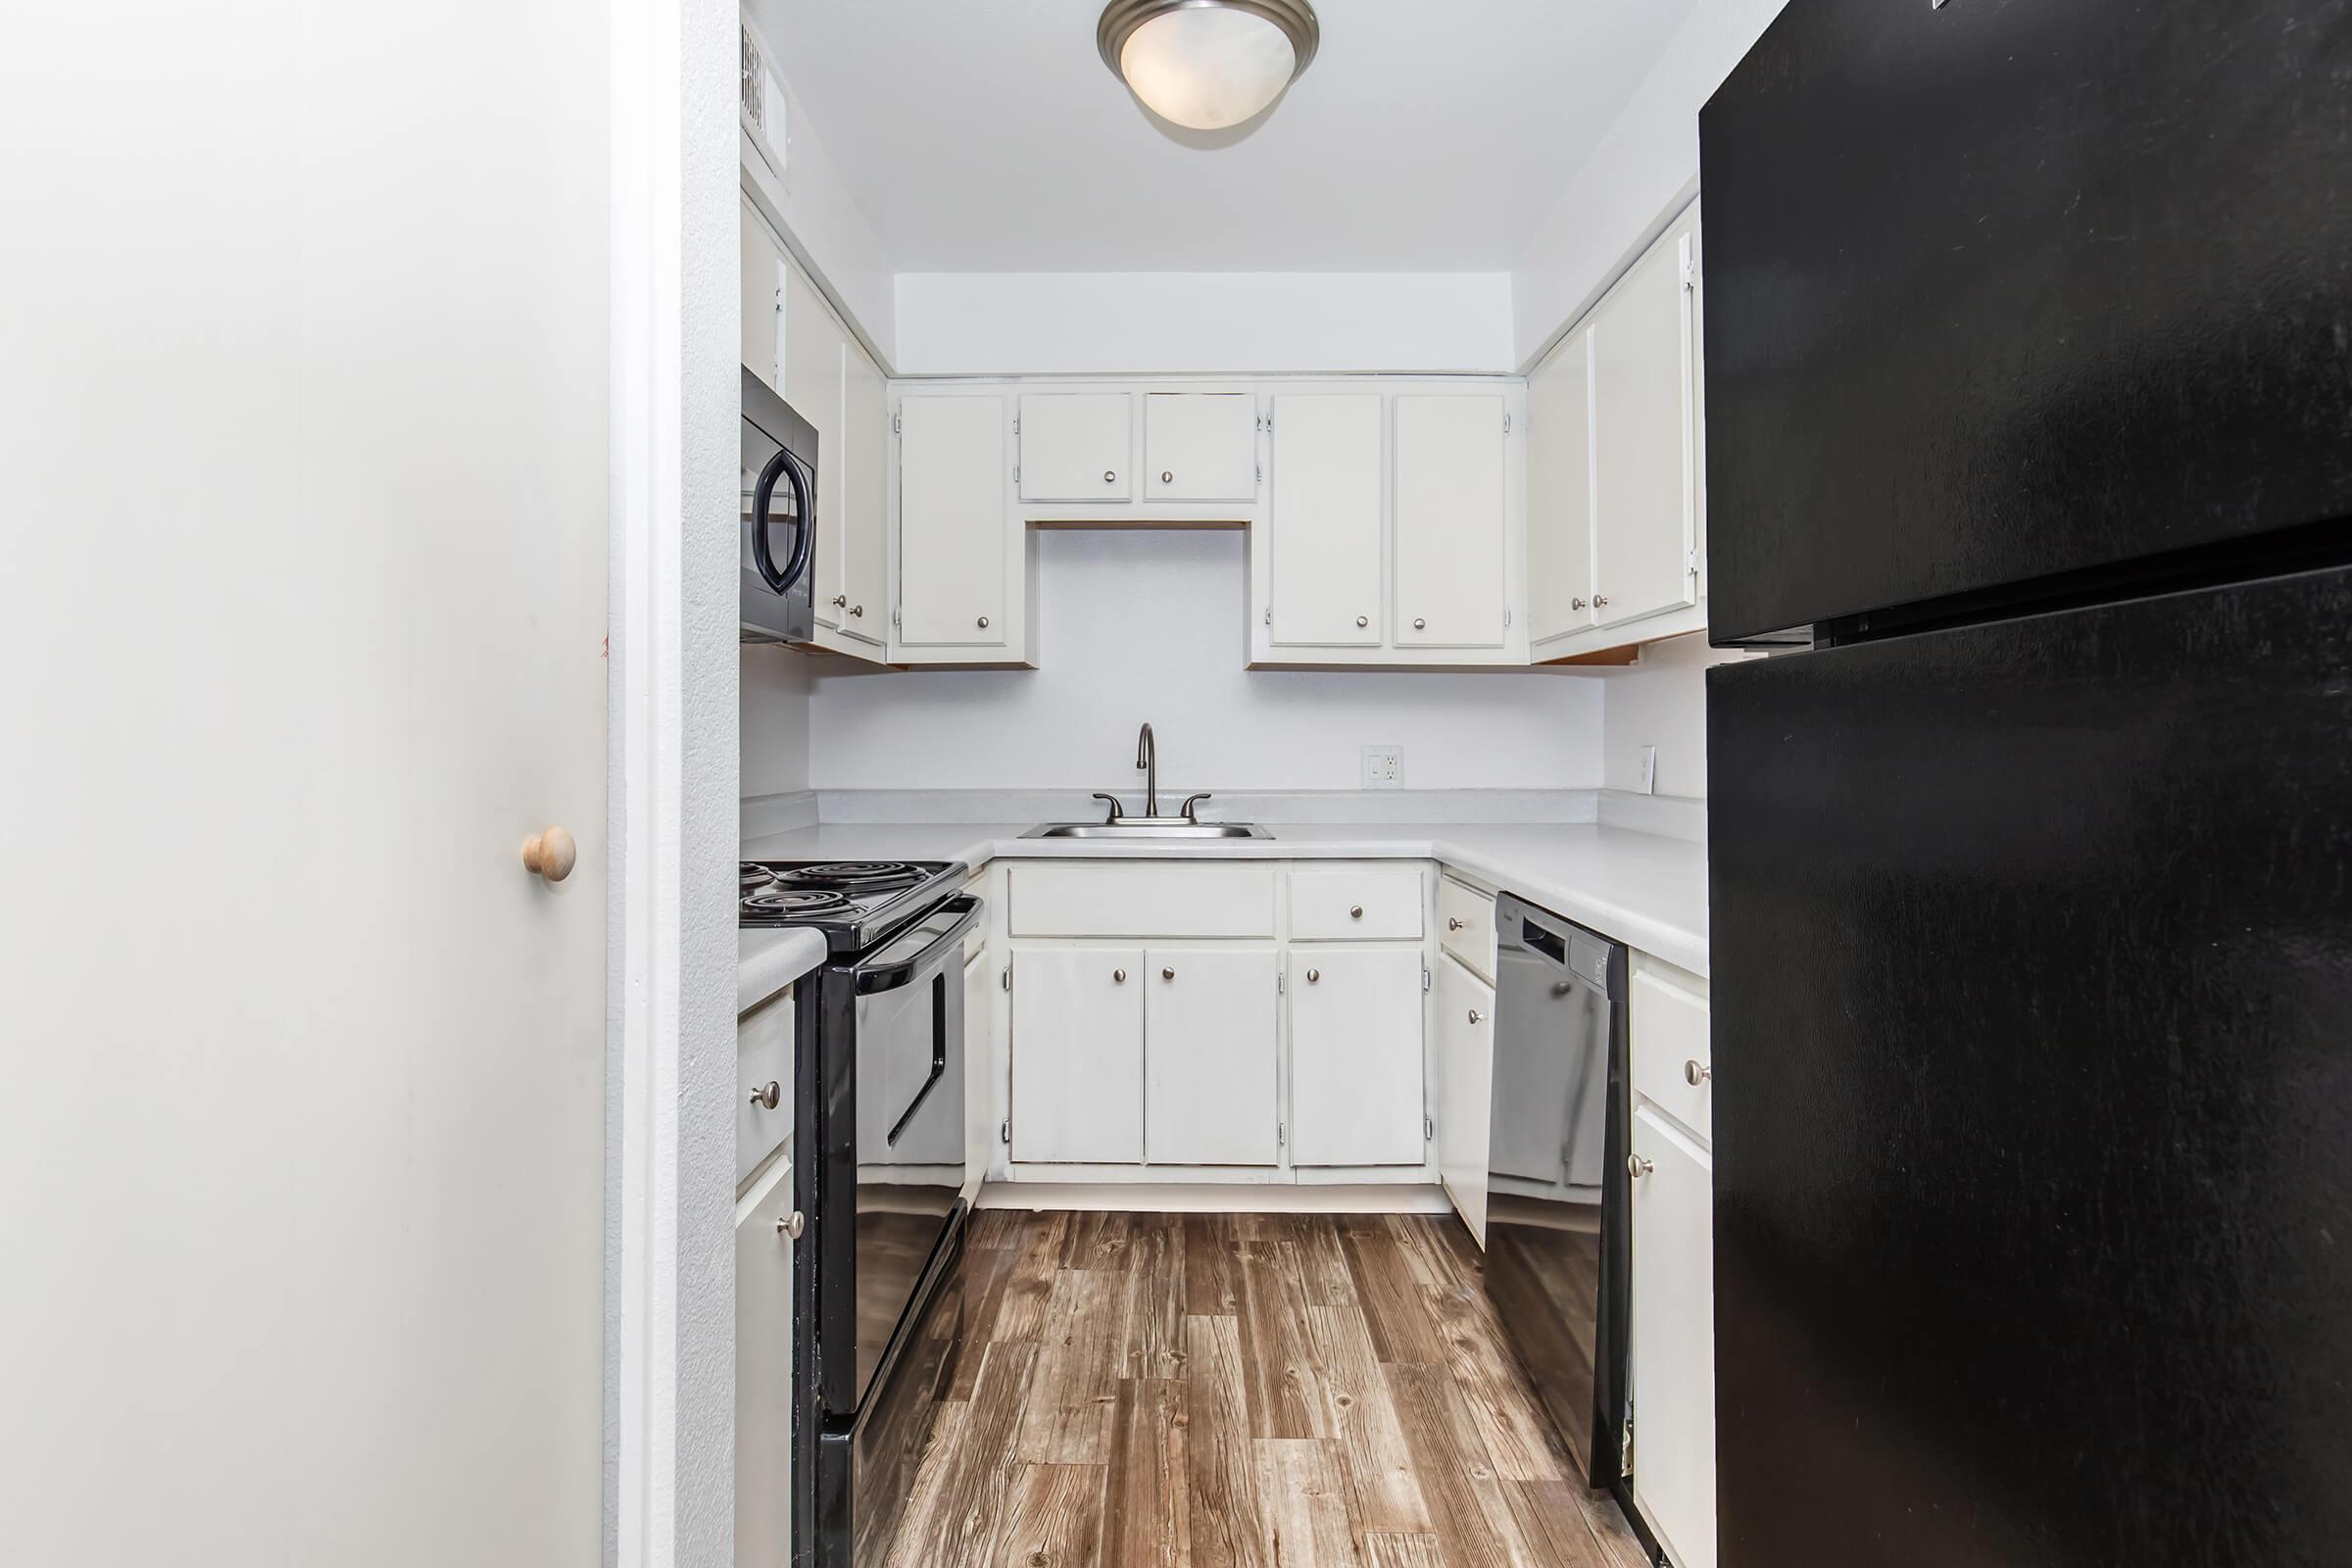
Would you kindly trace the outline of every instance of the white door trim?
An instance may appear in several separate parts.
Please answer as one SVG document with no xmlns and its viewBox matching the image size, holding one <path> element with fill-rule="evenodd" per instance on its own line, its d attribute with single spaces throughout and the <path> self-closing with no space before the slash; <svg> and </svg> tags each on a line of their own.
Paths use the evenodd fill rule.
<svg viewBox="0 0 2352 1568">
<path fill-rule="evenodd" d="M 611 134 L 609 858 L 605 1561 L 615 1568 L 726 1568 L 732 1558 L 732 1042 L 736 949 L 734 899 L 724 875 L 737 854 L 735 490 L 739 307 L 735 91 L 738 15 L 732 0 L 608 0 Z"/>
</svg>

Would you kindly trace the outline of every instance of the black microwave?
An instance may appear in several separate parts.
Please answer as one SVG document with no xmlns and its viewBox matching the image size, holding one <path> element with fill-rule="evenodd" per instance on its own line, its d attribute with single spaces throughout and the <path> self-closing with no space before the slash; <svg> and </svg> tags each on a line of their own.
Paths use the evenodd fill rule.
<svg viewBox="0 0 2352 1568">
<path fill-rule="evenodd" d="M 741 639 L 748 642 L 807 642 L 813 638 L 818 448 L 816 431 L 748 367 L 741 371 L 740 559 Z"/>
</svg>

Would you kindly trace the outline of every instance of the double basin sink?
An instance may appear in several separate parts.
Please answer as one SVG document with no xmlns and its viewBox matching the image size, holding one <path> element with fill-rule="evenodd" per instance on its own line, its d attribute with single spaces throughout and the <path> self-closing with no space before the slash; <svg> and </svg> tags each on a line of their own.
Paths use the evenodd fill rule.
<svg viewBox="0 0 2352 1568">
<path fill-rule="evenodd" d="M 1250 823 L 1143 820 L 1114 820 L 1103 822 L 1071 822 L 1044 824 L 1021 835 L 1024 839 L 1098 839 L 1134 841 L 1269 839 L 1273 837 L 1264 827 Z"/>
</svg>

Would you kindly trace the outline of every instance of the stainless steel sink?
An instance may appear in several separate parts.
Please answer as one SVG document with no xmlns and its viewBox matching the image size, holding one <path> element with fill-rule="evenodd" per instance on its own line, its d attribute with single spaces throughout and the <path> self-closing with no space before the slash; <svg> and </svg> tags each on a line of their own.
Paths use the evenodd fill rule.
<svg viewBox="0 0 2352 1568">
<path fill-rule="evenodd" d="M 1044 824 L 1020 835 L 1026 839 L 1195 840 L 1272 839 L 1273 835 L 1260 825 L 1244 823 L 1172 821 L 1114 821 L 1110 822 L 1080 822 Z"/>
</svg>

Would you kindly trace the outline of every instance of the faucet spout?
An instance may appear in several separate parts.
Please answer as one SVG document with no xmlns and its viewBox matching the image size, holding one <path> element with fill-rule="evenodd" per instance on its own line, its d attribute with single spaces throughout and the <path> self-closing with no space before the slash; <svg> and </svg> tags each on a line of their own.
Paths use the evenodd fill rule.
<svg viewBox="0 0 2352 1568">
<path fill-rule="evenodd" d="M 1144 814 L 1148 817 L 1156 817 L 1158 813 L 1156 798 L 1156 762 L 1155 742 L 1152 724 L 1146 721 L 1142 726 L 1139 736 L 1136 767 L 1147 774 L 1147 790 Z"/>
</svg>

